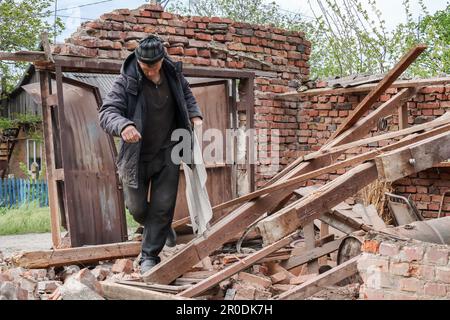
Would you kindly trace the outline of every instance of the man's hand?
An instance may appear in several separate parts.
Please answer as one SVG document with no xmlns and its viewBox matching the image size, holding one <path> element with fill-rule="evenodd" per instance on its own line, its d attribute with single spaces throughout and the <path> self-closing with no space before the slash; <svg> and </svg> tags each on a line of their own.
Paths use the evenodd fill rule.
<svg viewBox="0 0 450 320">
<path fill-rule="evenodd" d="M 201 118 L 199 117 L 194 117 L 190 119 L 192 120 L 191 121 L 194 127 L 197 126 L 201 126 L 203 122 Z"/>
<path fill-rule="evenodd" d="M 142 138 L 140 134 L 134 125 L 129 125 L 122 131 L 121 135 L 124 141 L 128 143 L 136 143 Z"/>
</svg>

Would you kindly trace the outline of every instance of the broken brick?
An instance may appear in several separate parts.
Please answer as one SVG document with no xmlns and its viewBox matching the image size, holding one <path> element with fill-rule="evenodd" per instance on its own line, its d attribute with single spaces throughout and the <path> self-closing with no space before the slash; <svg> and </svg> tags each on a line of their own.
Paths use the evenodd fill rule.
<svg viewBox="0 0 450 320">
<path fill-rule="evenodd" d="M 269 279 L 265 278 L 245 272 L 240 272 L 239 275 L 239 279 L 249 284 L 250 284 L 263 288 L 268 288 L 272 283 L 273 282 Z"/>
</svg>

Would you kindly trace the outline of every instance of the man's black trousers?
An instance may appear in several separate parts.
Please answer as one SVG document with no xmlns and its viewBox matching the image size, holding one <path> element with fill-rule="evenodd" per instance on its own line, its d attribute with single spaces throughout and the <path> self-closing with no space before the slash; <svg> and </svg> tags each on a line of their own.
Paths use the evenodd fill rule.
<svg viewBox="0 0 450 320">
<path fill-rule="evenodd" d="M 124 186 L 125 203 L 133 217 L 137 222 L 144 226 L 143 238 L 142 242 L 141 261 L 148 259 L 154 260 L 157 264 L 160 262 L 159 254 L 164 247 L 168 233 L 170 229 L 173 218 L 177 195 L 180 170 L 179 169 L 180 165 L 172 163 L 171 156 L 172 147 L 169 147 L 161 150 L 152 161 L 148 162 L 140 161 L 138 171 L 138 187 L 137 189 Z M 150 186 L 150 201 L 147 202 L 149 188 Z"/>
</svg>

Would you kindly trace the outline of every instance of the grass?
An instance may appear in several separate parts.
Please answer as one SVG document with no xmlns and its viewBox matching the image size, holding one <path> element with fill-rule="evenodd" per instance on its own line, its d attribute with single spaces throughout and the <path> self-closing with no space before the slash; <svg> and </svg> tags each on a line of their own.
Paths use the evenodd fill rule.
<svg viewBox="0 0 450 320">
<path fill-rule="evenodd" d="M 0 208 L 0 235 L 12 235 L 32 233 L 43 233 L 50 232 L 50 211 L 49 207 L 44 207 L 40 208 L 36 203 L 30 203 L 14 209 L 10 209 Z M 127 210 L 126 212 L 127 228 L 136 228 L 139 224 L 135 222 Z"/>
</svg>

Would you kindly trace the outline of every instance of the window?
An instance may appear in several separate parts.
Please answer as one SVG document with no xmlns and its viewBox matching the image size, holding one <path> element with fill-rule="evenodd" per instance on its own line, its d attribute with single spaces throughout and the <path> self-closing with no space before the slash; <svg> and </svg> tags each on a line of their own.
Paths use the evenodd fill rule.
<svg viewBox="0 0 450 320">
<path fill-rule="evenodd" d="M 40 141 L 34 140 L 29 139 L 28 141 L 27 139 L 27 168 L 30 173 L 32 172 L 33 163 L 37 164 L 39 169 L 39 173 L 42 169 L 42 145 Z"/>
</svg>

